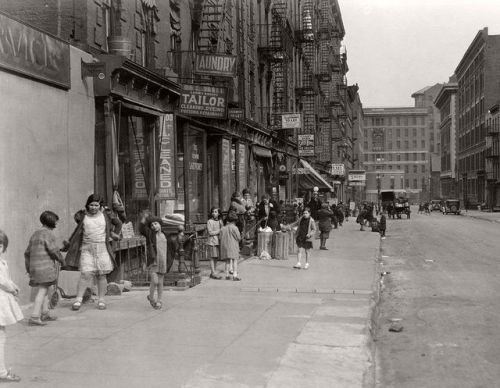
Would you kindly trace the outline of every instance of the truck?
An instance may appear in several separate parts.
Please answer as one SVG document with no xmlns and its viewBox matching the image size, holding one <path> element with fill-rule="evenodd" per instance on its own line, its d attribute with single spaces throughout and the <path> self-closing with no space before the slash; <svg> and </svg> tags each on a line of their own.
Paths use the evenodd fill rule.
<svg viewBox="0 0 500 388">
<path fill-rule="evenodd" d="M 404 213 L 409 220 L 410 216 L 410 208 L 406 192 L 398 191 L 390 190 L 392 191 L 382 191 L 380 194 L 382 209 L 388 213 L 388 218 L 396 218 L 401 219 Z"/>
</svg>

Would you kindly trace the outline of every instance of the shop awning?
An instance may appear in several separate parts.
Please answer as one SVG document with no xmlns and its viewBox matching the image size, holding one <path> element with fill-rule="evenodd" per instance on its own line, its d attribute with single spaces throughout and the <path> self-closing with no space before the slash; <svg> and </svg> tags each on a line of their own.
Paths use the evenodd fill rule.
<svg viewBox="0 0 500 388">
<path fill-rule="evenodd" d="M 254 155 L 259 157 L 266 158 L 272 158 L 272 155 L 271 150 L 258 146 L 253 146 L 252 148 Z"/>
<path fill-rule="evenodd" d="M 329 190 L 333 192 L 334 190 L 332 186 L 306 161 L 300 158 L 300 163 L 302 167 L 297 169 L 299 184 L 300 189 L 305 190 L 310 190 L 317 186 L 320 189 L 324 189 Z"/>
</svg>

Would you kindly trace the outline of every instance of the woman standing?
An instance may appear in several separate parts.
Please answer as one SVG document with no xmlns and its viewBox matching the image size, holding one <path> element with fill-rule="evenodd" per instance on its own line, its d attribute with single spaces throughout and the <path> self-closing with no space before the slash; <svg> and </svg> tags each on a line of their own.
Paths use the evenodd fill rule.
<svg viewBox="0 0 500 388">
<path fill-rule="evenodd" d="M 332 228 L 332 224 L 331 221 L 334 216 L 333 212 L 330 211 L 328 203 L 322 203 L 322 208 L 317 212 L 318 218 L 318 225 L 320 232 L 320 250 L 327 250 L 326 245 L 326 241 L 329 237 L 330 232 Z"/>
<path fill-rule="evenodd" d="M 312 240 L 316 232 L 316 225 L 314 220 L 311 216 L 311 211 L 307 206 L 304 210 L 302 217 L 298 221 L 298 227 L 296 239 L 296 242 L 299 249 L 297 260 L 297 264 L 293 267 L 296 269 L 301 269 L 301 257 L 304 256 L 305 258 L 305 262 L 304 269 L 309 269 L 309 253 L 312 248 Z"/>
<path fill-rule="evenodd" d="M 107 308 L 104 299 L 107 289 L 107 282 L 106 275 L 112 272 L 115 266 L 114 255 L 111 245 L 111 240 L 120 240 L 121 221 L 117 218 L 110 218 L 107 213 L 103 212 L 103 199 L 94 193 L 88 197 L 85 207 L 85 211 L 78 221 L 78 225 L 71 237 L 69 242 L 68 253 L 66 257 L 66 266 L 74 268 L 79 268 L 81 275 L 78 283 L 76 300 L 72 306 L 72 310 L 79 310 L 82 304 L 83 296 L 87 288 L 92 286 L 94 278 L 97 278 L 98 298 L 98 309 L 103 310 Z"/>
</svg>

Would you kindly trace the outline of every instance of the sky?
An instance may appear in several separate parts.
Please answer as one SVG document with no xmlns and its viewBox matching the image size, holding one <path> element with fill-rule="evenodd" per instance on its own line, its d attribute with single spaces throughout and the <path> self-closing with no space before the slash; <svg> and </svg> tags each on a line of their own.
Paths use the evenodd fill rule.
<svg viewBox="0 0 500 388">
<path fill-rule="evenodd" d="M 428 86 L 448 81 L 478 31 L 487 26 L 490 35 L 500 34 L 500 0 L 338 0 L 346 34 L 343 43 L 347 51 L 347 61 L 349 69 L 347 76 L 348 84 L 358 84 L 360 97 L 364 107 L 405 106 L 413 106 L 412 93 Z"/>
</svg>

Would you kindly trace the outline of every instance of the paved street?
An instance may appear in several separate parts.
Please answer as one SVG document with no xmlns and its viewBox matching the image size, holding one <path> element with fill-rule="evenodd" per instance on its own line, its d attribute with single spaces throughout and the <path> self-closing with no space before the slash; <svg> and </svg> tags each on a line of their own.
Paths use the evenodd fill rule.
<svg viewBox="0 0 500 388">
<path fill-rule="evenodd" d="M 381 243 L 382 271 L 390 272 L 384 279 L 383 301 L 380 307 L 380 327 L 376 338 L 377 350 L 377 386 L 386 388 L 459 387 L 496 387 L 500 378 L 499 352 L 500 330 L 498 324 L 500 317 L 500 302 L 498 296 L 500 292 L 499 260 L 500 242 L 500 214 L 469 211 L 461 216 L 447 215 L 435 212 L 429 216 L 413 213 L 411 220 L 391 220 L 388 224 L 388 238 Z M 388 332 L 392 323 L 402 324 L 403 332 Z"/>
<path fill-rule="evenodd" d="M 375 267 L 380 241 L 377 233 L 363 232 L 351 220 L 329 240 L 329 251 L 315 250 L 310 270 L 293 270 L 294 257 L 284 261 L 248 259 L 240 267 L 241 282 L 220 281 L 205 279 L 201 285 L 187 291 L 167 291 L 163 311 L 151 310 L 144 290 L 136 290 L 118 297 L 109 297 L 108 311 L 99 311 L 92 305 L 85 305 L 79 313 L 70 311 L 71 300 L 63 300 L 56 312 L 61 319 L 44 328 L 28 327 L 25 323 L 8 327 L 7 362 L 24 379 L 15 387 L 135 387 L 306 387 L 360 387 L 371 378 L 371 362 L 369 332 L 369 320 L 373 286 L 376 282 Z"/>
</svg>

